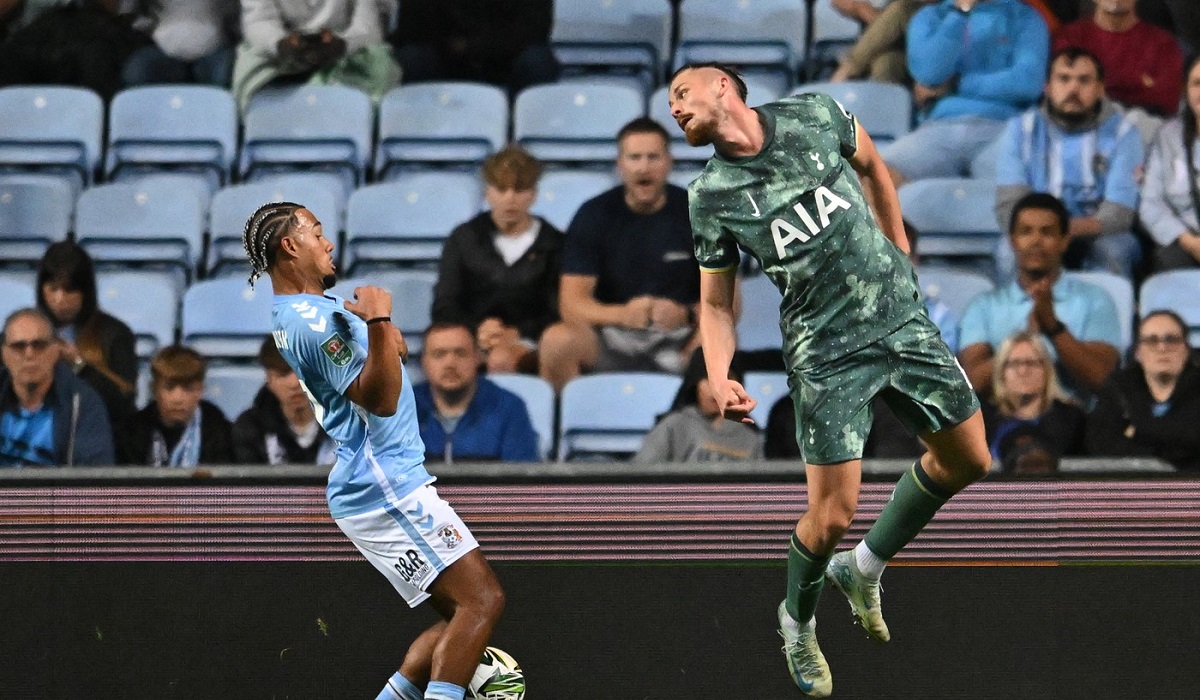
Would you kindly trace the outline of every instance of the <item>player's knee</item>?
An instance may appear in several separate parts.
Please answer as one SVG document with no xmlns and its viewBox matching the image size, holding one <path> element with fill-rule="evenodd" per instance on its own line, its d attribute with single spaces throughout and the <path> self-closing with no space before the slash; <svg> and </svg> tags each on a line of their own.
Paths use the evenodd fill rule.
<svg viewBox="0 0 1200 700">
<path fill-rule="evenodd" d="M 476 603 L 477 611 L 479 615 L 493 622 L 499 619 L 506 607 L 506 595 L 497 581 L 493 580 L 490 584 L 485 586 L 480 591 Z"/>
<path fill-rule="evenodd" d="M 854 511 L 852 507 L 839 506 L 830 508 L 824 508 L 814 513 L 813 524 L 819 538 L 824 542 L 834 545 L 841 540 L 850 527 L 853 517 Z"/>
<path fill-rule="evenodd" d="M 981 451 L 976 454 L 970 454 L 963 457 L 954 465 L 959 476 L 968 483 L 980 480 L 988 474 L 992 461 L 992 457 L 989 451 Z"/>
</svg>

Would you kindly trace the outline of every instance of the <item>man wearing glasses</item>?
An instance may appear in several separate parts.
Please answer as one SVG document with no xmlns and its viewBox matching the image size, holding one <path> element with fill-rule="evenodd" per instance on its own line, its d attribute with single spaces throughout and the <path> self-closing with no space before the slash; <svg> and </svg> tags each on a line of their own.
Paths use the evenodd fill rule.
<svg viewBox="0 0 1200 700">
<path fill-rule="evenodd" d="M 1154 310 L 1144 316 L 1139 326 L 1134 363 L 1115 373 L 1100 393 L 1094 412 L 1088 418 L 1086 442 L 1089 453 L 1099 456 L 1158 457 L 1181 469 L 1200 469 L 1200 432 L 1195 429 L 1200 423 L 1200 371 L 1188 342 L 1188 329 L 1182 318 L 1172 311 Z"/>
<path fill-rule="evenodd" d="M 114 461 L 112 431 L 107 413 L 98 394 L 74 374 L 66 363 L 60 361 L 60 350 L 49 319 L 40 310 L 29 308 L 16 311 L 5 320 L 3 332 L 3 362 L 6 372 L 0 375 L 0 467 L 112 465 Z"/>
</svg>

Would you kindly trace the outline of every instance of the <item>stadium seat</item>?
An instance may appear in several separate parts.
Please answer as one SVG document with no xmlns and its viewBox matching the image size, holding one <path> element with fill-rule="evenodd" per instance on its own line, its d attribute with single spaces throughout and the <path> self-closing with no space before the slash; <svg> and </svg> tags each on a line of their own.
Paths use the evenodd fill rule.
<svg viewBox="0 0 1200 700">
<path fill-rule="evenodd" d="M 1192 347 L 1200 347 L 1200 270 L 1191 269 L 1163 272 L 1151 276 L 1142 283 L 1139 295 L 1140 304 L 1139 317 L 1143 318 L 1150 312 L 1164 309 L 1173 311 L 1180 315 L 1189 326 L 1189 334 Z"/>
<path fill-rule="evenodd" d="M 788 375 L 784 372 L 746 372 L 744 386 L 748 394 L 758 402 L 750 415 L 761 430 L 766 427 L 769 414 L 774 405 L 782 398 L 788 395 Z"/>
<path fill-rule="evenodd" d="M 561 231 L 565 232 L 578 209 L 583 203 L 617 185 L 620 181 L 610 172 L 561 170 L 545 172 L 538 184 L 538 197 L 531 212 L 541 216 Z"/>
<path fill-rule="evenodd" d="M 957 318 L 961 319 L 971 300 L 980 294 L 994 289 L 994 285 L 990 278 L 978 273 L 939 265 L 921 266 L 917 268 L 918 281 L 924 294 L 928 300 L 943 303 L 953 311 Z"/>
<path fill-rule="evenodd" d="M 1134 288 L 1131 282 L 1124 277 L 1107 271 L 1064 271 L 1064 276 L 1091 283 L 1104 289 L 1112 299 L 1117 310 L 1120 328 L 1121 345 L 1118 349 L 1123 353 L 1130 348 L 1133 341 L 1133 321 L 1135 313 Z"/>
<path fill-rule="evenodd" d="M 354 289 L 363 286 L 377 286 L 389 291 L 392 296 L 392 323 L 402 332 L 409 350 L 410 361 L 408 368 L 411 376 L 417 367 L 416 360 L 421 353 L 424 333 L 431 323 L 431 313 L 434 287 L 437 280 L 437 272 L 432 270 L 403 269 L 375 272 L 369 277 L 343 279 L 327 292 L 349 301 L 355 298 Z"/>
<path fill-rule="evenodd" d="M 671 36 L 671 7 L 665 0 L 623 0 L 619 2 L 555 2 L 551 37 L 553 50 L 562 68 L 561 81 L 607 81 L 614 80 L 637 86 L 644 95 L 651 91 L 661 79 L 670 50 Z"/>
<path fill-rule="evenodd" d="M 66 239 L 70 230 L 74 207 L 74 194 L 72 189 L 63 179 L 54 176 L 33 174 L 13 174 L 0 177 L 0 259 L 6 263 L 19 262 L 36 265 L 50 243 Z"/>
<path fill-rule="evenodd" d="M 540 377 L 531 375 L 503 373 L 505 374 L 490 374 L 485 377 L 503 388 L 516 394 L 524 401 L 539 442 L 539 453 L 542 460 L 548 459 L 553 445 L 554 437 L 554 424 L 555 398 L 552 386 L 545 380 Z"/>
<path fill-rule="evenodd" d="M 111 271 L 103 270 L 97 273 L 97 294 L 99 307 L 127 324 L 136 335 L 136 350 L 139 358 L 150 359 L 158 349 L 174 344 L 179 317 L 180 292 L 175 276 L 169 273 L 152 271 Z"/>
<path fill-rule="evenodd" d="M 805 41 L 807 17 L 804 4 L 796 0 L 758 0 L 739 2 L 724 0 L 688 0 L 680 7 L 679 24 L 679 44 L 674 63 L 675 69 L 689 62 L 720 61 L 737 67 L 747 76 L 756 75 L 773 84 L 777 93 L 784 94 L 793 86 L 801 58 L 805 55 Z"/>
<path fill-rule="evenodd" d="M 477 165 L 491 153 L 503 147 L 507 140 L 509 124 L 509 108 L 507 96 L 501 88 L 481 83 L 453 82 L 433 82 L 399 86 L 385 95 L 379 107 L 378 146 L 375 153 L 374 170 L 377 179 L 387 180 L 395 171 L 416 166 Z"/>
<path fill-rule="evenodd" d="M 617 156 L 616 133 L 629 121 L 644 114 L 644 93 L 626 86 L 601 84 L 561 83 L 534 86 L 524 90 L 516 98 L 513 116 L 514 139 L 523 145 L 538 159 L 551 164 L 589 165 L 611 167 Z"/>
<path fill-rule="evenodd" d="M 575 378 L 566 384 L 561 393 L 559 424 L 558 461 L 603 456 L 610 458 L 628 457 L 639 449 L 645 436 L 654 426 L 656 417 L 669 409 L 681 384 L 681 378 L 675 375 L 651 373 L 599 373 Z"/>
<path fill-rule="evenodd" d="M 885 144 L 911 131 L 913 118 L 912 98 L 910 92 L 901 85 L 871 81 L 851 81 L 840 83 L 811 83 L 799 86 L 795 93 L 823 93 L 835 99 L 849 112 L 855 116 L 877 144 Z"/>
<path fill-rule="evenodd" d="M 246 112 L 239 172 L 244 179 L 254 180 L 269 172 L 308 171 L 321 170 L 338 174 L 346 192 L 363 182 L 372 154 L 374 111 L 370 97 L 357 89 L 343 86 L 306 86 L 275 92 L 252 100 Z"/>
<path fill-rule="evenodd" d="M 322 222 L 323 231 L 327 238 L 338 243 L 343 215 L 336 196 L 337 189 L 324 186 L 321 182 L 294 176 L 281 176 L 257 182 L 224 187 L 214 195 L 210 209 L 209 228 L 211 239 L 206 267 L 210 275 L 221 275 L 233 272 L 247 272 L 248 265 L 242 239 L 245 224 L 251 215 L 263 204 L 271 202 L 289 201 L 304 205 Z"/>
<path fill-rule="evenodd" d="M 778 350 L 782 348 L 783 339 L 779 324 L 780 305 L 783 297 L 775 285 L 765 274 L 759 273 L 738 278 L 741 297 L 741 313 L 736 326 L 739 349 L 747 351 L 769 349 Z"/>
<path fill-rule="evenodd" d="M 991 259 L 1000 235 L 993 208 L 995 197 L 995 182 L 961 178 L 929 178 L 908 183 L 901 186 L 898 192 L 902 210 L 907 220 L 920 231 L 920 252 L 923 257 L 935 256 Z"/>
<path fill-rule="evenodd" d="M 356 190 L 350 198 L 347 213 L 345 267 L 349 272 L 359 274 L 361 267 L 392 264 L 433 266 L 440 257 L 444 241 L 454 227 L 476 215 L 480 209 L 482 193 L 478 178 L 473 174 L 449 172 L 420 172 L 406 174 L 394 181 L 367 186 Z"/>
<path fill-rule="evenodd" d="M 216 405 L 231 422 L 236 420 L 242 412 L 250 408 L 257 393 L 265 385 L 265 374 L 263 369 L 256 365 L 233 365 L 216 363 L 209 366 L 206 373 L 204 398 Z"/>
<path fill-rule="evenodd" d="M 183 269 L 190 276 L 201 259 L 204 243 L 205 205 L 193 194 L 181 190 L 173 183 L 152 178 L 140 182 L 100 185 L 88 189 L 79 198 L 76 211 L 76 239 L 97 262 L 150 263 L 166 264 Z"/>
<path fill-rule="evenodd" d="M 195 282 L 184 293 L 181 311 L 181 342 L 209 358 L 247 359 L 256 357 L 264 336 L 272 330 L 272 289 L 269 277 L 263 276 L 252 289 L 244 278 L 223 278 Z"/>
<path fill-rule="evenodd" d="M 238 120 L 234 97 L 226 90 L 210 86 L 190 85 L 136 86 L 119 92 L 110 105 L 105 173 L 109 180 L 122 179 L 131 172 L 181 171 L 202 173 L 212 190 L 228 182 L 231 175 L 237 148 Z"/>
<path fill-rule="evenodd" d="M 39 85 L 0 88 L 0 172 L 49 172 L 66 178 L 76 193 L 93 182 L 100 161 L 105 106 L 97 94 L 85 88 Z"/>
<path fill-rule="evenodd" d="M 693 166 L 697 165 L 701 167 L 714 153 L 712 146 L 694 147 L 687 143 L 686 138 L 671 113 L 669 102 L 669 86 L 664 85 L 652 94 L 648 103 L 648 115 L 664 127 L 670 137 L 670 152 L 676 165 Z M 756 75 L 743 76 L 747 87 L 747 104 L 755 106 L 775 101 L 783 95 L 769 82 L 764 82 Z"/>
<path fill-rule="evenodd" d="M 32 270 L 0 270 L 0 289 L 4 289 L 4 293 L 0 295 L 0 322 L 4 322 L 11 313 L 21 309 L 36 306 L 36 273 Z"/>
</svg>

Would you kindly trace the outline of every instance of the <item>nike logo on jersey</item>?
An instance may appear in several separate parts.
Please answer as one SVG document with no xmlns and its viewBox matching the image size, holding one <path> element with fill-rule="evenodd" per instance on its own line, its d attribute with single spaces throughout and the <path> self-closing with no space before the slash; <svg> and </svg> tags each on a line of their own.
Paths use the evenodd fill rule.
<svg viewBox="0 0 1200 700">
<path fill-rule="evenodd" d="M 747 198 L 751 204 L 753 208 L 752 215 L 756 217 L 760 216 L 761 214 L 757 205 L 751 194 L 748 192 L 744 192 Z"/>
<path fill-rule="evenodd" d="M 840 209 L 850 210 L 850 203 L 839 197 L 824 186 L 820 186 L 814 192 L 812 198 L 814 202 L 817 218 L 815 219 L 804 206 L 802 202 L 797 202 L 792 208 L 808 232 L 806 233 L 784 218 L 775 218 L 771 224 L 771 232 L 778 256 L 782 261 L 786 256 L 786 246 L 790 243 L 797 241 L 805 243 L 829 226 L 831 220 L 830 215 Z"/>
</svg>

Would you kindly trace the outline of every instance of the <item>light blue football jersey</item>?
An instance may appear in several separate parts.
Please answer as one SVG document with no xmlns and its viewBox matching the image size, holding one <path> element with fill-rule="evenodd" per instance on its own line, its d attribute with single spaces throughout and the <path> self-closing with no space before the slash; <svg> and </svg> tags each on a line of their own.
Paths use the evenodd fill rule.
<svg viewBox="0 0 1200 700">
<path fill-rule="evenodd" d="M 338 443 L 336 463 L 329 476 L 326 495 L 334 518 L 358 514 L 393 504 L 413 490 L 434 480 L 424 467 L 424 447 L 420 437 L 413 392 L 407 370 L 401 365 L 403 382 L 396 413 L 389 417 L 375 416 L 343 395 L 365 366 L 368 344 L 368 329 L 364 321 L 345 309 L 341 297 L 300 294 L 275 296 L 273 306 L 273 336 L 281 354 L 296 373 L 325 432 Z"/>
</svg>

